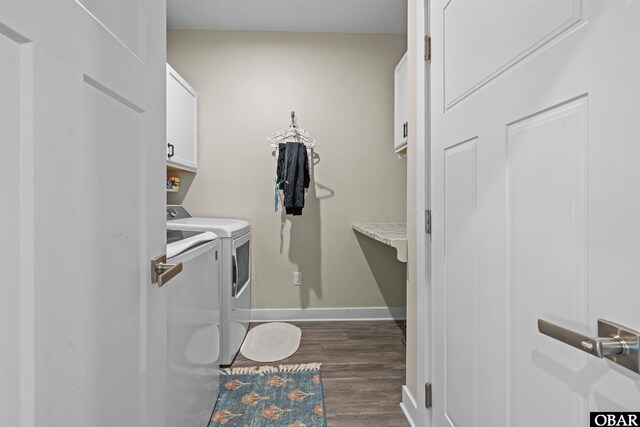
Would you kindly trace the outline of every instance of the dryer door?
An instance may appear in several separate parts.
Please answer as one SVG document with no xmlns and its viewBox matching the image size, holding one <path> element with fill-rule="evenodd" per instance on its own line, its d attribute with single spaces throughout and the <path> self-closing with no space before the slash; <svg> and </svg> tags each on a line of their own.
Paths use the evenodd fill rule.
<svg viewBox="0 0 640 427">
<path fill-rule="evenodd" d="M 235 300 L 239 299 L 243 292 L 249 287 L 251 278 L 250 245 L 250 232 L 233 240 L 232 245 L 232 296 L 234 301 L 231 305 L 235 308 Z"/>
<path fill-rule="evenodd" d="M 251 320 L 251 267 L 250 244 L 250 232 L 233 240 L 231 245 L 232 249 L 232 287 L 231 310 L 229 314 L 229 327 L 228 338 L 230 359 L 229 364 L 239 349 L 248 330 Z"/>
</svg>

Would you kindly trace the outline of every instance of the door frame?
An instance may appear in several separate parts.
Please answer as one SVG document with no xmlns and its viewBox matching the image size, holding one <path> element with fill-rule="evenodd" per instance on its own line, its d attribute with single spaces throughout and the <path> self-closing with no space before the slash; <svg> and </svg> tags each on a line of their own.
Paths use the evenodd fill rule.
<svg viewBox="0 0 640 427">
<path fill-rule="evenodd" d="M 409 48 L 414 47 L 414 51 L 409 54 L 415 58 L 408 63 L 415 68 L 408 73 L 415 76 L 414 82 L 408 82 L 415 90 L 415 105 L 409 105 L 409 117 L 415 117 L 414 139 L 408 143 L 413 146 L 415 155 L 409 155 L 415 167 L 415 193 L 411 196 L 415 197 L 415 248 L 416 254 L 414 271 L 416 291 L 416 368 L 415 375 L 416 393 L 415 397 L 416 405 L 415 419 L 411 420 L 416 427 L 421 426 L 430 427 L 432 423 L 431 411 L 425 407 L 425 384 L 431 382 L 432 370 L 431 351 L 432 347 L 431 328 L 432 323 L 431 312 L 431 235 L 426 233 L 425 225 L 426 221 L 425 212 L 431 208 L 431 173 L 430 110 L 431 106 L 430 91 L 430 62 L 425 60 L 424 55 L 425 36 L 429 34 L 429 20 L 430 0 L 415 1 L 415 7 L 408 7 L 408 28 Z"/>
<path fill-rule="evenodd" d="M 418 1 L 417 9 L 416 26 L 419 48 L 416 75 L 417 106 L 416 104 L 417 134 L 416 155 L 417 159 L 416 184 L 416 207 L 418 211 L 418 235 L 416 247 L 417 255 L 417 314 L 417 369 L 419 402 L 425 402 L 425 389 L 424 384 L 431 382 L 432 363 L 430 358 L 432 348 L 431 333 L 432 320 L 431 315 L 431 234 L 425 233 L 426 221 L 425 212 L 431 209 L 431 169 L 430 110 L 431 106 L 430 91 L 430 62 L 424 59 L 425 38 L 429 33 L 429 12 L 430 0 Z M 422 403 L 419 411 L 421 425 L 428 427 L 432 425 L 431 411 Z"/>
<path fill-rule="evenodd" d="M 417 373 L 423 384 L 430 383 L 432 376 L 432 364 L 431 357 L 432 341 L 431 327 L 432 323 L 431 312 L 431 234 L 424 232 L 417 241 L 417 257 L 423 263 L 418 263 L 417 282 L 417 316 L 418 326 L 417 342 L 418 356 Z M 430 86 L 430 60 L 426 61 L 423 57 L 419 57 L 417 79 L 418 83 L 417 124 L 420 130 L 418 134 L 422 143 L 418 144 L 417 194 L 417 207 L 423 213 L 420 217 L 423 222 L 420 230 L 425 230 L 426 224 L 425 212 L 431 209 L 431 146 L 430 129 L 431 109 Z M 425 40 L 429 33 L 430 0 L 419 1 L 417 21 L 421 24 L 418 31 L 423 53 Z M 422 426 L 431 427 L 432 423 L 431 411 L 421 404 Z M 425 387 L 421 385 L 422 402 L 425 402 Z"/>
</svg>

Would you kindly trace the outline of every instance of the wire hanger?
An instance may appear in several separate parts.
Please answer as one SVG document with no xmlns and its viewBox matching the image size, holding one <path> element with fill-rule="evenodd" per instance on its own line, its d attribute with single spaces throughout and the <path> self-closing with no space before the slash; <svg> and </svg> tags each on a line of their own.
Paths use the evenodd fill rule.
<svg viewBox="0 0 640 427">
<path fill-rule="evenodd" d="M 272 147 L 277 148 L 279 143 L 285 143 L 293 140 L 296 142 L 304 143 L 307 148 L 311 148 L 315 147 L 315 140 L 311 137 L 307 131 L 298 127 L 295 111 L 291 111 L 291 123 L 289 127 L 267 136 L 267 140 L 270 142 Z"/>
</svg>

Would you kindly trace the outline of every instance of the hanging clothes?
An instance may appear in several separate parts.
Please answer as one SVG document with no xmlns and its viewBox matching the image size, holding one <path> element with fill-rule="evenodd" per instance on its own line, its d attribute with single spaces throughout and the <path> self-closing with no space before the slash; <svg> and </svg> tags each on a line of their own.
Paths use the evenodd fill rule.
<svg viewBox="0 0 640 427">
<path fill-rule="evenodd" d="M 279 204 L 279 198 L 278 191 L 284 188 L 285 167 L 286 145 L 285 143 L 279 143 L 278 146 L 277 164 L 276 177 L 275 191 L 274 198 L 275 212 L 279 211 L 278 210 Z"/>
<path fill-rule="evenodd" d="M 284 195 L 283 206 L 284 204 L 286 214 L 297 215 L 301 215 L 304 207 L 305 199 L 305 189 L 308 189 L 310 181 L 308 158 L 306 146 L 302 143 L 294 142 L 280 143 L 278 147 L 278 156 L 276 186 L 276 191 L 279 189 L 283 190 Z M 277 209 L 277 200 L 276 202 L 276 211 Z"/>
</svg>

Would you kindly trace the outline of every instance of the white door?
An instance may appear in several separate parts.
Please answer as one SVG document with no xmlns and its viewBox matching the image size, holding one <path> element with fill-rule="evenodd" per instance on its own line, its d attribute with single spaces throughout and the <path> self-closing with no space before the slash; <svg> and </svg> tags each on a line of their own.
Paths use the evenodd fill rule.
<svg viewBox="0 0 640 427">
<path fill-rule="evenodd" d="M 155 350 L 164 348 L 162 324 L 155 319 L 163 317 L 163 291 L 150 284 L 149 260 L 164 251 L 163 186 L 164 151 L 165 1 L 48 0 L 44 1 L 0 0 L 0 253 L 0 426 L 136 426 L 163 425 L 165 355 Z"/>
<path fill-rule="evenodd" d="M 515 0 L 435 0 L 431 6 L 432 54 L 433 286 L 433 426 L 589 426 L 589 411 L 640 411 L 640 376 L 610 361 L 597 358 L 537 332 L 539 318 L 589 336 L 597 336 L 597 320 L 603 318 L 640 330 L 640 94 L 640 1 L 561 0 L 547 1 Z"/>
</svg>

